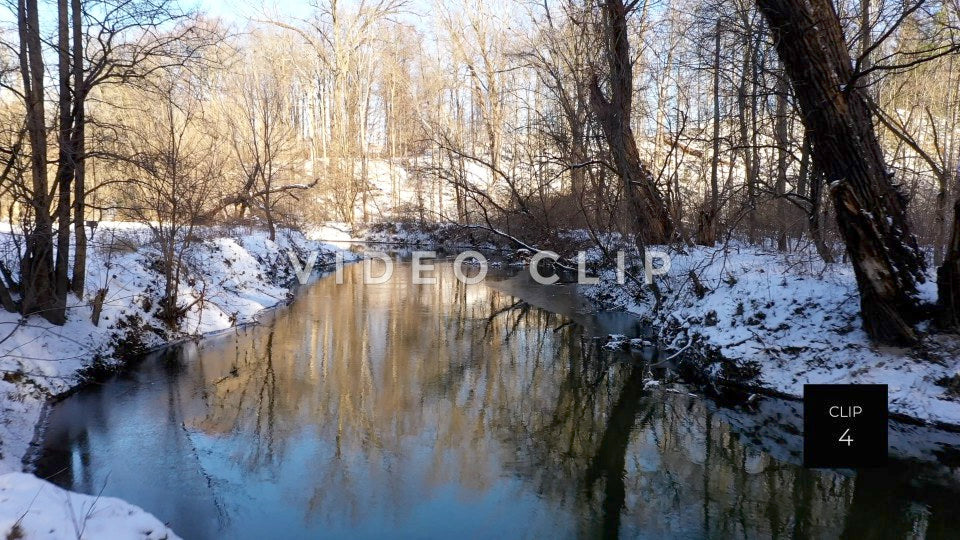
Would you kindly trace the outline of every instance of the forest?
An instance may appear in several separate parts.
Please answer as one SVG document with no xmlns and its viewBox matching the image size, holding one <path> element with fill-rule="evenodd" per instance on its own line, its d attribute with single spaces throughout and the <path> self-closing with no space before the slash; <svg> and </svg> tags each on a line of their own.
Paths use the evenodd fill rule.
<svg viewBox="0 0 960 540">
<path fill-rule="evenodd" d="M 960 140 L 960 0 L 312 0 L 303 3 L 152 0 L 7 0 L 0 16 L 0 386 L 5 412 L 23 406 L 32 420 L 0 425 L 0 461 L 21 459 L 43 401 L 167 342 L 236 327 L 290 295 L 288 252 L 321 268 L 343 254 L 327 245 L 337 234 L 353 240 L 502 250 L 509 259 L 556 251 L 559 269 L 577 266 L 577 251 L 587 251 L 591 273 L 610 276 L 620 251 L 628 252 L 627 284 L 599 286 L 590 295 L 600 306 L 643 314 L 670 360 L 683 358 L 692 379 L 724 379 L 797 397 L 803 383 L 849 376 L 860 382 L 892 382 L 893 412 L 924 422 L 960 426 Z M 642 286 L 643 255 L 650 249 L 671 253 L 674 267 L 649 286 Z M 610 333 L 608 348 L 630 349 L 640 338 Z"/>
<path fill-rule="evenodd" d="M 279 16 L 276 7 L 248 6 L 249 18 L 230 21 L 168 1 L 57 2 L 55 6 L 28 0 L 9 7 L 13 18 L 4 32 L 0 208 L 17 241 L 6 256 L 0 295 L 4 309 L 65 322 L 68 295 L 97 297 L 86 282 L 87 239 L 99 220 L 147 223 L 162 255 L 166 277 L 165 310 L 175 318 L 178 269 L 195 227 L 212 224 L 255 223 L 269 230 L 335 221 L 352 224 L 391 221 L 458 224 L 498 231 L 544 249 L 559 248 L 558 230 L 586 230 L 597 242 L 609 232 L 631 237 L 638 244 L 712 245 L 732 239 L 785 251 L 812 249 L 826 262 L 849 261 L 856 273 L 865 330 L 881 342 L 915 343 L 917 322 L 934 319 L 945 329 L 960 322 L 960 274 L 955 206 L 960 176 L 958 132 L 958 4 L 954 1 L 819 1 L 444 2 L 432 7 L 402 0 L 316 3 L 303 18 Z M 932 307 L 915 294 L 929 267 L 938 269 L 938 304 Z"/>
</svg>

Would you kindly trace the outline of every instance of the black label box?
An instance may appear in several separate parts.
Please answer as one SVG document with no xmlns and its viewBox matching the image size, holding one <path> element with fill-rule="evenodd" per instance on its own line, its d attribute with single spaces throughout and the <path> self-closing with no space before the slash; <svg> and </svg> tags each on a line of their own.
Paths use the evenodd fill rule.
<svg viewBox="0 0 960 540">
<path fill-rule="evenodd" d="M 849 468 L 880 467 L 886 465 L 888 452 L 888 386 L 881 384 L 806 384 L 804 388 L 804 466 L 811 468 Z"/>
</svg>

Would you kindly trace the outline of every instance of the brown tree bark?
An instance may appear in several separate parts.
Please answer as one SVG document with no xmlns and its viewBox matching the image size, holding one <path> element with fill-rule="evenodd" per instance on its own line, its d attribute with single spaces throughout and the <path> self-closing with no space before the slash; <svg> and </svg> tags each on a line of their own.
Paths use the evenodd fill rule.
<svg viewBox="0 0 960 540">
<path fill-rule="evenodd" d="M 21 266 L 21 275 L 23 298 L 21 309 L 24 315 L 39 314 L 57 324 L 63 324 L 63 310 L 58 308 L 53 279 L 53 237 L 47 171 L 47 148 L 44 107 L 44 65 L 42 53 L 37 0 L 18 0 L 19 61 L 24 91 L 26 114 L 25 121 L 31 152 L 31 166 L 32 190 L 30 202 L 34 216 L 33 228 L 26 234 L 25 251 Z"/>
<path fill-rule="evenodd" d="M 718 17 L 715 28 L 714 43 L 713 86 L 712 151 L 711 155 L 710 186 L 709 198 L 705 210 L 701 211 L 699 218 L 697 240 L 700 245 L 713 246 L 716 241 L 716 233 L 719 210 L 719 177 L 721 112 L 720 101 L 721 35 L 721 21 Z"/>
<path fill-rule="evenodd" d="M 72 147 L 75 162 L 74 183 L 73 218 L 75 243 L 73 268 L 71 286 L 74 293 L 78 298 L 82 298 L 84 293 L 87 244 L 85 214 L 85 199 L 86 195 L 85 178 L 85 102 L 87 90 L 84 78 L 83 60 L 84 56 L 81 0 L 71 0 L 73 35 L 73 84 L 76 92 L 73 105 L 73 118 Z"/>
<path fill-rule="evenodd" d="M 641 160 L 630 123 L 633 86 L 632 66 L 627 29 L 627 9 L 622 0 L 607 0 L 602 4 L 609 78 L 610 98 L 606 97 L 600 87 L 599 77 L 595 74 L 591 82 L 590 95 L 591 107 L 600 124 L 614 159 L 614 164 L 623 184 L 638 239 L 645 243 L 661 244 L 669 242 L 674 234 L 674 227 L 667 207 L 655 183 L 655 176 Z"/>
<path fill-rule="evenodd" d="M 787 239 L 789 212 L 785 202 L 786 187 L 788 171 L 789 133 L 787 111 L 787 98 L 788 84 L 784 76 L 780 76 L 777 85 L 775 126 L 774 131 L 778 148 L 777 153 L 777 174 L 775 188 L 777 199 L 776 204 L 778 233 L 777 238 L 778 250 L 786 251 L 788 247 Z"/>
<path fill-rule="evenodd" d="M 55 180 L 58 192 L 56 212 L 57 222 L 57 248 L 54 275 L 57 302 L 60 309 L 65 309 L 69 283 L 69 259 L 71 212 L 71 187 L 75 169 L 75 158 L 72 146 L 73 123 L 71 113 L 71 81 L 69 0 L 58 0 L 58 38 L 57 45 L 58 59 L 59 105 L 58 144 L 58 161 Z"/>
<path fill-rule="evenodd" d="M 742 150 L 747 197 L 744 210 L 746 215 L 748 227 L 748 238 L 750 243 L 756 243 L 757 223 L 756 201 L 757 197 L 758 163 L 755 140 L 756 130 L 756 124 L 755 120 L 756 104 L 755 100 L 756 72 L 754 48 L 754 31 L 749 14 L 745 13 L 741 16 L 745 32 L 742 38 L 742 51 L 740 79 L 737 88 L 737 108 L 740 140 L 739 144 Z"/>
<path fill-rule="evenodd" d="M 807 214 L 808 231 L 818 253 L 825 263 L 835 263 L 835 258 L 833 252 L 824 240 L 822 226 L 824 220 L 822 207 L 823 199 L 822 189 L 824 184 L 823 180 L 824 176 L 820 170 L 814 165 L 813 169 L 809 175 L 810 207 Z"/>
<path fill-rule="evenodd" d="M 921 315 L 916 295 L 918 282 L 924 281 L 924 260 L 911 233 L 905 214 L 906 199 L 892 181 L 874 130 L 870 111 L 862 89 L 851 83 L 853 73 L 852 64 L 838 17 L 830 0 L 757 0 L 757 5 L 770 25 L 778 53 L 793 84 L 804 122 L 813 140 L 813 158 L 817 168 L 825 173 L 830 186 L 839 225 L 857 278 L 864 329 L 875 339 L 895 343 L 912 343 L 918 339 L 912 325 Z"/>
</svg>

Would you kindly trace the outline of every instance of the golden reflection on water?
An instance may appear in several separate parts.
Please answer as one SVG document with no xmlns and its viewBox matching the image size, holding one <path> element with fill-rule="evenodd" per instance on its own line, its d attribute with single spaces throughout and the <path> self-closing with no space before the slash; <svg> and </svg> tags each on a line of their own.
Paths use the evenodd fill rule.
<svg viewBox="0 0 960 540">
<path fill-rule="evenodd" d="M 780 489 L 796 481 L 797 469 L 786 474 L 761 454 L 746 452 L 695 399 L 643 400 L 642 371 L 601 358 L 564 317 L 536 309 L 488 287 L 465 286 L 454 278 L 449 265 L 439 268 L 436 285 L 412 285 L 408 267 L 400 265 L 388 285 L 361 286 L 361 272 L 347 271 L 343 286 L 324 279 L 296 302 L 310 307 L 282 313 L 265 327 L 239 334 L 233 347 L 217 346 L 203 352 L 204 379 L 209 390 L 207 413 L 194 419 L 190 427 L 210 434 L 238 433 L 251 443 L 234 456 L 239 465 L 252 469 L 281 465 L 286 446 L 307 426 L 332 446 L 332 454 L 317 460 L 316 470 L 304 472 L 318 479 L 307 512 L 324 514 L 324 508 L 345 509 L 357 520 L 363 520 L 365 509 L 378 511 L 385 505 L 416 505 L 417 493 L 455 482 L 465 493 L 491 490 L 504 474 L 520 476 L 540 497 L 555 504 L 582 509 L 573 529 L 590 535 L 621 526 L 650 533 L 688 531 L 738 533 L 783 530 L 793 513 L 791 492 Z M 807 487 L 831 495 L 809 512 L 810 526 L 839 531 L 850 494 L 844 480 L 829 487 L 813 474 Z M 353 467 L 362 467 L 363 483 L 352 482 Z M 711 497 L 690 504 L 705 491 Z M 706 518 L 714 523 L 695 525 Z"/>
</svg>

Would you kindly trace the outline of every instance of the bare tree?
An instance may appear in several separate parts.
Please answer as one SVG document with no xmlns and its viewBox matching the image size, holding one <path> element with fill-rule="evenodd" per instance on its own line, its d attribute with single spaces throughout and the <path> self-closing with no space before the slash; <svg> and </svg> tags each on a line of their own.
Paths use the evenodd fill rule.
<svg viewBox="0 0 960 540">
<path fill-rule="evenodd" d="M 22 312 L 27 315 L 37 313 L 54 323 L 62 324 L 65 319 L 63 304 L 58 301 L 53 276 L 53 250 L 52 221 L 50 217 L 50 199 L 47 172 L 47 145 L 45 121 L 44 82 L 44 63 L 37 0 L 19 0 L 17 11 L 20 42 L 19 51 L 23 92 L 26 108 L 26 127 L 29 140 L 32 184 L 29 193 L 33 224 L 30 231 L 26 235 L 25 250 L 21 266 L 21 274 L 23 293 Z"/>
<path fill-rule="evenodd" d="M 287 198 L 298 199 L 297 193 L 311 188 L 317 181 L 305 183 L 294 180 L 304 174 L 296 160 L 304 156 L 298 152 L 297 127 L 293 121 L 294 82 L 292 65 L 285 60 L 287 43 L 278 37 L 256 34 L 258 46 L 248 48 L 245 55 L 239 59 L 236 74 L 227 81 L 229 85 L 223 100 L 223 117 L 229 129 L 231 145 L 238 169 L 243 180 L 237 192 L 224 199 L 221 206 L 228 204 L 238 205 L 240 219 L 249 209 L 259 212 L 265 219 L 271 240 L 275 239 L 277 206 Z"/>
<path fill-rule="evenodd" d="M 635 233 L 647 243 L 665 243 L 673 240 L 674 228 L 669 212 L 655 183 L 655 176 L 640 159 L 630 121 L 632 107 L 633 85 L 633 69 L 628 38 L 627 17 L 637 5 L 636 1 L 626 5 L 620 0 L 607 0 L 602 3 L 602 33 L 608 70 L 608 82 L 610 97 L 606 96 L 601 88 L 600 75 L 595 74 L 591 83 L 590 96 L 592 107 L 605 135 L 632 212 L 636 222 Z"/>
<path fill-rule="evenodd" d="M 924 260 L 907 222 L 904 196 L 890 178 L 879 142 L 873 128 L 871 112 L 863 90 L 853 83 L 853 66 L 838 18 L 830 0 L 756 0 L 769 24 L 781 59 L 791 79 L 803 116 L 803 120 L 813 139 L 813 159 L 818 168 L 824 172 L 831 187 L 838 223 L 857 276 L 864 329 L 877 340 L 912 343 L 918 338 L 912 324 L 921 316 L 916 295 L 917 283 L 924 280 Z"/>
<path fill-rule="evenodd" d="M 159 261 L 164 280 L 164 288 L 158 316 L 172 326 L 176 326 L 189 306 L 180 303 L 179 288 L 185 271 L 184 258 L 197 238 L 195 232 L 211 204 L 215 187 L 223 175 L 224 161 L 217 132 L 208 120 L 208 115 L 198 89 L 195 75 L 184 69 L 162 71 L 148 80 L 145 88 L 125 93 L 126 105 L 140 114 L 127 116 L 123 137 L 118 143 L 117 153 L 122 157 L 122 165 L 117 172 L 124 175 L 121 191 L 123 212 L 150 229 L 159 254 Z"/>
</svg>

